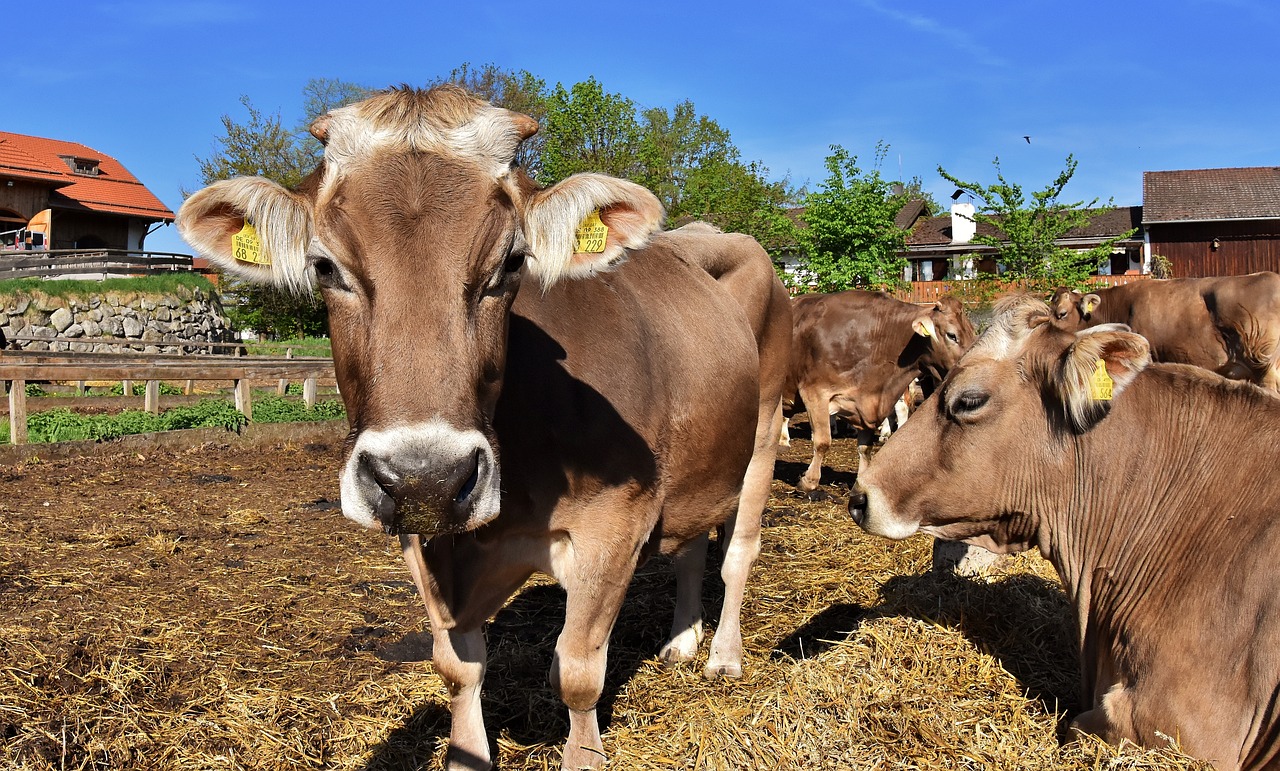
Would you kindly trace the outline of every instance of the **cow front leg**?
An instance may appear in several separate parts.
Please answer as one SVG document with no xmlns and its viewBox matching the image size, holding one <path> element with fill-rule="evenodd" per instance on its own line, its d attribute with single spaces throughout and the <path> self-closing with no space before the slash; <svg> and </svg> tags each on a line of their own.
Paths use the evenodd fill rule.
<svg viewBox="0 0 1280 771">
<path fill-rule="evenodd" d="M 481 707 L 481 689 L 486 669 L 486 647 L 482 631 L 477 629 L 464 632 L 433 628 L 433 666 L 446 685 L 449 693 L 452 722 L 446 764 L 447 771 L 484 771 L 493 767 Z"/>
<path fill-rule="evenodd" d="M 627 586 L 634 571 L 635 557 L 602 556 L 585 559 L 567 577 L 559 578 L 566 591 L 566 610 L 565 625 L 558 639 L 550 673 L 549 680 L 569 709 L 570 729 L 563 756 L 562 769 L 598 768 L 605 760 L 596 707 L 604 687 L 609 637 L 623 601 Z M 591 575 L 589 568 L 619 571 L 611 575 Z M 610 568 L 620 562 L 627 568 Z"/>
<path fill-rule="evenodd" d="M 676 578 L 676 605 L 670 639 L 658 654 L 663 662 L 670 664 L 692 661 L 695 657 L 703 635 L 701 593 L 709 535 L 704 534 L 690 543 L 675 556 L 674 563 Z"/>
</svg>

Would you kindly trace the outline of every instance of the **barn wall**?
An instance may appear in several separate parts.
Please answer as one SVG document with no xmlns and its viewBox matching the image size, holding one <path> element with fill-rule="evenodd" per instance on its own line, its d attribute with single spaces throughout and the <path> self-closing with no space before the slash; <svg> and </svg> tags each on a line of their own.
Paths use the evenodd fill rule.
<svg viewBox="0 0 1280 771">
<path fill-rule="evenodd" d="M 1223 275 L 1241 275 L 1266 270 L 1280 272 L 1280 220 L 1175 224 L 1156 224 L 1148 226 L 1153 253 L 1170 259 L 1174 277 L 1199 277 Z M 1213 239 L 1218 239 L 1218 249 L 1212 249 Z"/>
<path fill-rule="evenodd" d="M 0 209 L 6 209 L 14 211 L 29 221 L 36 213 L 48 207 L 49 191 L 48 187 L 37 185 L 14 179 L 12 188 L 4 183 L 0 183 Z"/>
</svg>

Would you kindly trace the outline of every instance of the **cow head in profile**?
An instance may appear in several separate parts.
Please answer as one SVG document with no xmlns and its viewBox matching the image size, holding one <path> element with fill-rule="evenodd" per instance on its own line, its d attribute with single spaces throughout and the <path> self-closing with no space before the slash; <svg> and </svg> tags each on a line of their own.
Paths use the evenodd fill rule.
<svg viewBox="0 0 1280 771">
<path fill-rule="evenodd" d="M 501 481 L 492 417 L 503 380 L 509 312 L 520 282 L 532 279 L 544 284 L 593 275 L 623 259 L 627 250 L 643 245 L 662 220 L 661 204 L 639 185 L 598 174 L 580 174 L 540 190 L 513 163 L 518 145 L 539 129 L 534 119 L 487 104 L 452 85 L 425 90 L 395 89 L 319 117 L 310 130 L 325 146 L 323 162 L 295 191 L 262 178 L 237 178 L 212 184 L 188 198 L 176 219 L 183 238 L 216 264 L 250 280 L 303 292 L 317 284 L 327 306 L 336 372 L 351 427 L 341 486 L 343 514 L 359 523 L 393 532 L 432 534 L 472 529 L 498 514 Z M 577 253 L 575 232 L 594 211 L 608 230 L 604 243 Z M 248 229 L 254 230 L 260 262 L 236 259 Z"/>
<path fill-rule="evenodd" d="M 973 327 L 960 301 L 952 297 L 943 297 L 912 322 L 912 328 L 916 335 L 926 339 L 929 347 L 919 361 L 921 370 L 932 377 L 935 382 L 941 382 L 974 342 L 976 335 Z"/>
<path fill-rule="evenodd" d="M 1076 329 L 1083 325 L 1087 325 L 1091 320 L 1093 313 L 1102 302 L 1101 298 L 1098 294 L 1092 293 L 1085 294 L 1077 290 L 1064 287 L 1055 289 L 1049 301 L 1050 312 L 1054 323 L 1065 329 Z"/>
<path fill-rule="evenodd" d="M 949 540 L 967 540 L 995 551 L 1020 550 L 1035 545 L 1041 510 L 1054 505 L 1045 491 L 1070 490 L 1071 437 L 1088 432 L 1107 415 L 1112 402 L 1150 362 L 1148 342 L 1122 325 L 1105 325 L 1074 333 L 1055 327 L 1045 303 L 1025 296 L 1003 306 L 999 316 L 953 371 L 934 398 L 926 402 L 859 475 L 859 491 L 850 499 L 850 512 L 869 533 L 897 539 L 922 531 Z M 1106 388 L 1092 384 L 1096 376 Z"/>
</svg>

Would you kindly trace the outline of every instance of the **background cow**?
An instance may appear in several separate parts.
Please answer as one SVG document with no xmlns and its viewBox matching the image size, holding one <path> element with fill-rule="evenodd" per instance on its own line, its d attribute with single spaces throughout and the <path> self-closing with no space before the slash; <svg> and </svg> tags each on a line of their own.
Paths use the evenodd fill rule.
<svg viewBox="0 0 1280 771">
<path fill-rule="evenodd" d="M 827 415 L 837 415 L 849 421 L 859 433 L 858 448 L 860 466 L 879 426 L 887 419 L 913 379 L 938 383 L 974 340 L 974 330 L 959 301 L 948 297 L 926 307 L 900 301 L 883 293 L 851 290 L 839 293 L 801 295 L 793 300 L 794 331 L 784 406 L 788 413 L 801 411 L 797 399 L 809 413 L 813 444 L 812 461 L 797 486 L 804 492 L 818 489 L 823 461 L 832 441 Z"/>
<path fill-rule="evenodd" d="M 1076 610 L 1086 710 L 1073 724 L 1116 744 L 1123 739 L 1154 747 L 1174 736 L 1185 751 L 1208 759 L 1221 769 L 1280 769 L 1280 581 L 1273 564 L 1280 547 L 1280 490 L 1273 478 L 1280 427 L 1280 402 L 1261 390 L 1185 365 L 1151 364 L 1148 341 L 1117 324 L 1071 333 L 1052 326 L 1046 305 L 1024 299 L 1010 304 L 938 391 L 883 448 L 859 479 L 860 491 L 849 501 L 852 515 L 867 532 L 897 539 L 923 532 L 1009 551 L 1035 546 L 1055 565 Z"/>
<path fill-rule="evenodd" d="M 481 626 L 535 570 L 551 574 L 566 588 L 566 616 L 549 676 L 571 713 L 564 767 L 598 766 L 604 759 L 595 708 L 602 691 L 609 635 L 635 567 L 656 551 L 676 556 L 678 598 L 671 638 L 661 653 L 669 662 L 693 659 L 701 636 L 700 592 L 707 531 L 725 523 L 725 600 L 705 671 L 709 677 L 741 675 L 740 607 L 748 571 L 758 552 L 760 515 L 770 490 L 791 328 L 789 301 L 766 253 L 751 238 L 698 228 L 654 235 L 663 213 L 655 196 L 635 184 L 600 175 L 579 174 L 541 191 L 513 163 L 518 144 L 538 129 L 533 119 L 485 104 L 452 86 L 395 90 L 322 116 L 311 130 L 325 145 L 323 164 L 294 192 L 259 178 L 222 181 L 190 197 L 179 214 L 180 231 L 202 254 L 253 279 L 295 288 L 319 283 L 329 312 L 335 367 L 352 427 L 341 484 L 343 513 L 363 525 L 399 534 L 406 563 L 427 607 L 434 643 L 433 662 L 451 694 L 450 767 L 474 769 L 491 765 L 480 697 L 487 656 Z"/>
<path fill-rule="evenodd" d="M 1136 281 L 1086 294 L 1060 287 L 1050 300 L 1055 324 L 1072 331 L 1105 323 L 1124 323 L 1149 340 L 1154 361 L 1193 364 L 1234 379 L 1247 380 L 1280 392 L 1280 275 L 1268 271 L 1241 276 Z"/>
</svg>

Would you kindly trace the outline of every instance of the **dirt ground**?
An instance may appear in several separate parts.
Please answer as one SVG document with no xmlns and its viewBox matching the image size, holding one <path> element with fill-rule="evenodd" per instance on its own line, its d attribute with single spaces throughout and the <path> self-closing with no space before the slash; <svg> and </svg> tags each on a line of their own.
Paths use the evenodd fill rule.
<svg viewBox="0 0 1280 771">
<path fill-rule="evenodd" d="M 439 767 L 449 722 L 443 686 L 431 670 L 424 615 L 392 539 L 343 520 L 338 506 L 341 447 L 334 442 L 246 448 L 227 441 L 185 450 L 100 455 L 0 467 L 0 769 L 403 769 Z M 838 440 L 824 476 L 825 500 L 813 501 L 794 492 L 810 446 L 801 438 L 779 460 L 763 541 L 744 611 L 747 674 L 740 682 L 705 682 L 700 663 L 665 669 L 656 660 L 674 605 L 669 563 L 656 559 L 639 573 L 615 630 L 601 717 L 610 769 L 957 768 L 1201 768 L 1175 751 L 1115 751 L 1090 740 L 1062 745 L 1078 678 L 1065 602 L 1051 569 L 1035 556 L 1019 556 L 983 580 L 932 575 L 925 538 L 892 543 L 861 534 L 843 509 L 855 462 L 850 440 Z M 544 679 L 563 612 L 563 594 L 546 580 L 533 580 L 491 623 L 484 707 L 501 769 L 557 768 L 568 720 Z M 703 598 L 712 627 L 722 593 L 714 553 Z"/>
</svg>

